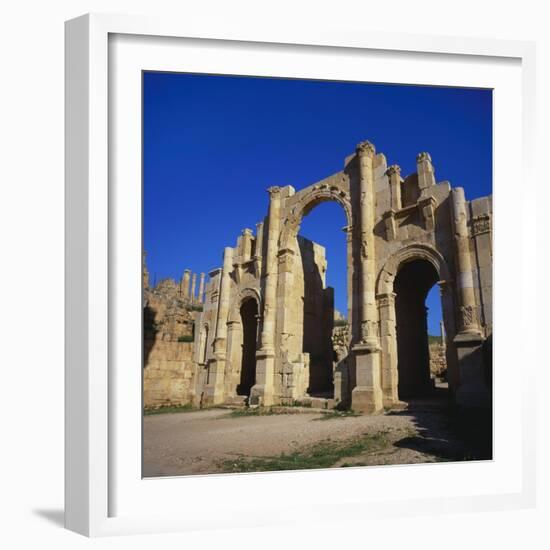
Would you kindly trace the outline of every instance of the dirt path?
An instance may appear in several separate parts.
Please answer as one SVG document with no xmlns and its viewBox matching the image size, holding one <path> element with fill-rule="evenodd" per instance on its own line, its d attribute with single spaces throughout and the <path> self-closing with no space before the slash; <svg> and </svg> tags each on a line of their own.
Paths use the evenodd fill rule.
<svg viewBox="0 0 550 550">
<path fill-rule="evenodd" d="M 221 462 L 239 458 L 270 457 L 299 450 L 323 441 L 329 440 L 342 442 L 366 435 L 384 434 L 384 445 L 376 450 L 340 459 L 334 466 L 342 466 L 384 464 L 401 464 L 462 459 L 468 455 L 464 445 L 450 430 L 445 410 L 440 403 L 428 402 L 418 402 L 410 405 L 407 410 L 373 416 L 337 417 L 321 420 L 323 413 L 310 410 L 299 413 L 258 416 L 231 416 L 231 411 L 220 409 L 148 416 L 144 420 L 144 466 L 143 475 L 147 477 L 215 473 L 224 471 Z"/>
</svg>

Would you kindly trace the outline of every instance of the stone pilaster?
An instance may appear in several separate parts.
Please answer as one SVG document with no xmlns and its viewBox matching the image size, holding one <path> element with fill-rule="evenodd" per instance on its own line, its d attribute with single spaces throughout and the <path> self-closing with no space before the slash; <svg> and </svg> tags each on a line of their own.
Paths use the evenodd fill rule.
<svg viewBox="0 0 550 550">
<path fill-rule="evenodd" d="M 399 403 L 398 392 L 397 345 L 396 324 L 395 301 L 396 293 L 390 292 L 391 293 L 381 294 L 377 296 L 379 310 L 380 324 L 380 334 L 382 353 L 381 361 L 382 363 L 382 379 L 383 401 L 384 406 L 389 407 L 393 406 Z"/>
<path fill-rule="evenodd" d="M 213 357 L 208 365 L 208 383 L 205 389 L 205 399 L 208 404 L 218 404 L 224 402 L 224 379 L 227 356 L 227 325 L 229 305 L 230 283 L 230 273 L 232 268 L 233 258 L 233 249 L 227 246 L 224 251 L 224 257 L 218 301 L 217 316 L 213 349 Z"/>
<path fill-rule="evenodd" d="M 296 254 L 294 250 L 286 248 L 282 248 L 278 253 L 278 269 L 279 279 L 278 288 L 281 298 L 277 312 L 277 327 L 281 338 L 280 345 L 281 356 L 285 357 L 288 351 L 296 352 L 292 341 L 295 336 L 295 328 L 293 324 L 296 317 L 296 304 L 291 302 L 296 299 L 293 293 L 294 285 L 294 264 L 296 260 Z"/>
<path fill-rule="evenodd" d="M 236 396 L 236 390 L 239 383 L 242 358 L 243 340 L 242 324 L 240 320 L 230 320 L 227 324 L 227 355 L 225 373 L 225 393 L 226 399 L 231 398 Z"/>
<path fill-rule="evenodd" d="M 346 234 L 346 244 L 347 266 L 347 319 L 351 326 L 352 321 L 354 318 L 354 309 L 358 301 L 358 296 L 354 295 L 354 286 L 353 282 L 354 278 L 353 259 L 353 226 L 347 226 L 342 229 Z"/>
<path fill-rule="evenodd" d="M 475 301 L 474 282 L 470 249 L 470 243 L 467 224 L 466 203 L 464 195 L 464 190 L 461 188 L 454 188 L 451 192 L 455 241 L 456 258 L 458 277 L 457 284 L 460 303 L 460 310 L 459 325 L 460 333 L 466 333 L 480 335 L 479 317 L 478 308 Z"/>
<path fill-rule="evenodd" d="M 431 156 L 427 152 L 422 152 L 417 155 L 417 164 L 418 184 L 421 195 L 427 189 L 435 184 L 435 173 L 434 168 L 432 164 Z"/>
<path fill-rule="evenodd" d="M 436 200 L 432 197 L 427 197 L 418 201 L 418 203 L 424 222 L 426 231 L 434 231 L 435 227 L 435 212 Z"/>
<path fill-rule="evenodd" d="M 458 275 L 457 290 L 459 301 L 459 331 L 454 340 L 458 361 L 458 387 L 455 395 L 457 404 L 468 407 L 476 407 L 488 403 L 488 389 L 484 381 L 482 347 L 483 339 L 479 319 L 479 313 L 475 298 L 474 286 L 468 229 L 467 225 L 466 202 L 463 188 L 456 188 L 451 191 L 457 270 Z"/>
<path fill-rule="evenodd" d="M 356 150 L 359 169 L 360 191 L 360 262 L 361 284 L 360 325 L 360 342 L 354 346 L 353 350 L 355 362 L 356 385 L 352 392 L 352 406 L 354 410 L 372 413 L 382 409 L 382 396 L 380 362 L 380 348 L 378 330 L 378 314 L 375 296 L 376 275 L 375 268 L 374 229 L 374 213 L 375 209 L 373 163 L 375 148 L 369 141 L 359 143 Z"/>
<path fill-rule="evenodd" d="M 389 177 L 390 183 L 391 209 L 396 212 L 401 210 L 402 206 L 401 191 L 401 175 L 400 177 L 401 170 L 398 165 L 392 165 L 388 168 L 387 173 Z"/>
<path fill-rule="evenodd" d="M 255 276 L 259 278 L 261 276 L 262 266 L 262 258 L 263 236 L 263 232 L 264 224 L 259 222 L 256 226 L 256 236 L 254 254 L 254 268 Z"/>
<path fill-rule="evenodd" d="M 268 189 L 270 196 L 268 223 L 267 249 L 265 261 L 265 286 L 261 338 L 261 346 L 256 355 L 257 359 L 256 366 L 256 382 L 251 391 L 251 403 L 267 406 L 273 404 L 275 352 L 275 331 L 277 302 L 278 256 L 278 240 L 280 229 L 281 188 L 275 186 Z"/>
<path fill-rule="evenodd" d="M 251 229 L 245 228 L 242 232 L 241 250 L 241 254 L 242 262 L 247 262 L 251 259 L 252 245 L 252 234 L 253 234 Z"/>
</svg>

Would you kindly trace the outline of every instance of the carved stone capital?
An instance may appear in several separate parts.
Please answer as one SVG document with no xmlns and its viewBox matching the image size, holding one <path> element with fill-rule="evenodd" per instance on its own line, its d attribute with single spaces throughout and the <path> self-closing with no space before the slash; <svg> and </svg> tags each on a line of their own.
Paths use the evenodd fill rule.
<svg viewBox="0 0 550 550">
<path fill-rule="evenodd" d="M 356 147 L 356 153 L 360 155 L 366 155 L 372 158 L 375 154 L 375 146 L 370 142 L 366 140 L 364 141 L 359 143 Z"/>
<path fill-rule="evenodd" d="M 460 306 L 461 327 L 463 331 L 472 327 L 479 327 L 479 321 L 478 306 Z"/>
<path fill-rule="evenodd" d="M 395 175 L 400 176 L 401 170 L 400 166 L 395 164 L 390 166 L 389 166 L 386 172 L 389 177 L 390 175 L 390 177 Z"/>
<path fill-rule="evenodd" d="M 283 248 L 278 253 L 278 257 L 279 269 L 283 272 L 291 272 L 294 262 L 294 258 L 296 254 L 295 251 L 289 248 Z"/>
<path fill-rule="evenodd" d="M 366 344 L 373 343 L 378 343 L 379 335 L 379 330 L 378 323 L 375 321 L 365 320 L 361 322 L 361 342 Z"/>
<path fill-rule="evenodd" d="M 246 228 L 242 230 L 242 235 L 245 236 L 253 236 L 253 231 L 251 229 L 247 228 Z"/>
<path fill-rule="evenodd" d="M 416 158 L 417 163 L 427 161 L 431 163 L 432 161 L 430 154 L 427 152 L 422 152 L 418 154 Z"/>
<path fill-rule="evenodd" d="M 481 215 L 474 217 L 471 222 L 472 230 L 472 236 L 476 236 L 481 234 L 491 232 L 491 220 L 489 214 L 481 214 Z"/>
<path fill-rule="evenodd" d="M 272 186 L 267 189 L 267 190 L 270 195 L 271 198 L 276 198 L 280 195 L 281 189 L 281 187 L 277 186 Z"/>
</svg>

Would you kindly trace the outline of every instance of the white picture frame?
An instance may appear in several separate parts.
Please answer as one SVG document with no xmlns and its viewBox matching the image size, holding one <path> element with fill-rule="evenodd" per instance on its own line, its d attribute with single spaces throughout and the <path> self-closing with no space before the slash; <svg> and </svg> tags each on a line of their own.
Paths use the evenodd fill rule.
<svg viewBox="0 0 550 550">
<path fill-rule="evenodd" d="M 441 37 L 309 28 L 299 32 L 266 26 L 215 33 L 194 22 L 120 15 L 87 15 L 66 22 L 66 528 L 90 536 L 260 525 L 293 521 L 293 508 L 276 492 L 282 487 L 295 487 L 296 493 L 308 492 L 314 501 L 319 480 L 334 482 L 333 472 L 316 472 L 215 476 L 158 480 L 137 479 L 141 411 L 134 406 L 140 398 L 140 369 L 136 369 L 136 379 L 128 380 L 128 400 L 120 391 L 121 380 L 127 381 L 128 371 L 117 370 L 114 327 L 120 327 L 119 314 L 130 302 L 112 304 L 122 298 L 114 291 L 121 269 L 131 273 L 138 257 L 137 279 L 141 268 L 141 248 L 127 256 L 116 246 L 121 224 L 136 229 L 135 210 L 125 210 L 109 182 L 119 177 L 117 170 L 124 163 L 125 145 L 110 159 L 109 144 L 124 122 L 110 108 L 120 89 L 116 71 L 137 71 L 152 47 L 140 43 L 152 38 L 162 41 L 156 54 L 169 58 L 168 51 L 192 40 L 198 57 L 193 58 L 194 70 L 212 72 L 213 60 L 199 54 L 202 42 L 213 51 L 225 48 L 237 60 L 251 64 L 240 74 L 256 74 L 253 63 L 267 52 L 276 64 L 283 52 L 286 60 L 305 55 L 385 55 L 387 64 L 404 69 L 410 63 L 454 64 L 446 82 L 444 69 L 434 78 L 448 84 L 460 81 L 468 63 L 478 64 L 479 79 L 498 79 L 497 93 L 516 107 L 507 114 L 503 108 L 495 112 L 495 181 L 503 182 L 496 186 L 495 258 L 504 241 L 519 251 L 523 263 L 536 266 L 536 251 L 525 231 L 527 204 L 521 202 L 516 220 L 521 231 L 512 232 L 503 221 L 516 204 L 508 186 L 530 181 L 534 132 L 534 80 L 535 50 L 533 43 L 482 39 Z M 336 482 L 344 492 L 339 509 L 301 511 L 300 521 L 316 522 L 328 518 L 360 521 L 364 515 L 383 516 L 528 507 L 535 501 L 535 428 L 525 420 L 535 408 L 534 375 L 534 350 L 518 341 L 507 360 L 501 350 L 515 333 L 501 321 L 512 317 L 520 333 L 526 325 L 535 290 L 519 267 L 510 273 L 503 253 L 495 264 L 496 282 L 512 276 L 522 303 L 501 308 L 495 292 L 495 365 L 522 357 L 524 366 L 514 388 L 511 369 L 495 372 L 495 407 L 503 406 L 513 396 L 522 438 L 507 447 L 497 448 L 493 462 L 474 465 L 465 473 L 456 473 L 456 465 L 354 469 L 339 473 Z M 445 480 L 458 475 L 456 492 L 445 496 L 435 490 Z M 181 490 L 184 482 L 187 497 L 174 514 L 170 494 Z M 488 485 L 473 493 L 465 479 L 487 480 Z M 246 495 L 240 500 L 211 498 L 215 492 Z M 128 177 L 127 182 L 138 196 L 141 188 L 140 177 Z M 140 121 L 123 127 L 139 141 Z M 303 65 L 285 69 L 293 75 L 307 76 Z M 434 484 L 434 491 L 417 492 L 415 483 Z M 109 49 L 122 36 L 115 63 Z M 389 473 L 401 492 L 388 490 Z M 166 508 L 145 506 L 144 502 L 167 502 Z M 150 69 L 159 62 L 151 57 L 143 68 Z M 273 496 L 253 498 L 255 487 L 261 487 L 257 494 Z M 122 434 L 121 426 L 128 425 L 129 438 Z M 370 490 L 363 492 L 352 489 L 363 484 Z M 422 82 L 398 75 L 405 82 Z M 502 135 L 508 127 L 513 137 Z M 384 499 L 384 482 L 389 496 Z M 318 71 L 313 63 L 307 70 Z M 505 96 L 512 89 L 518 94 Z"/>
</svg>

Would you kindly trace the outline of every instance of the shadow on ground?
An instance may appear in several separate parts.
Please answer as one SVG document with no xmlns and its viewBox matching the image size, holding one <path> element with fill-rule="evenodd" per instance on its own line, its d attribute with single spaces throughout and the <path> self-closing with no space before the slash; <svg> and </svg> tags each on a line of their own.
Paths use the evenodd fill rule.
<svg viewBox="0 0 550 550">
<path fill-rule="evenodd" d="M 33 510 L 34 515 L 35 515 L 59 527 L 64 527 L 64 510 L 60 509 L 37 509 Z"/>
<path fill-rule="evenodd" d="M 429 454 L 442 461 L 479 460 L 492 460 L 492 422 L 491 407 L 482 408 L 474 410 L 464 410 L 452 404 L 448 397 L 448 390 L 441 388 L 434 388 L 433 393 L 423 398 L 407 400 L 407 408 L 397 411 L 389 411 L 388 416 L 411 416 L 418 434 L 402 438 L 394 443 L 395 447 L 409 449 L 423 453 Z"/>
</svg>

